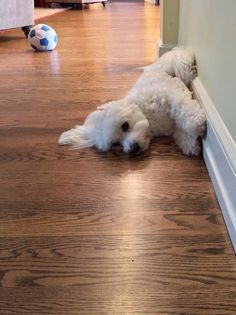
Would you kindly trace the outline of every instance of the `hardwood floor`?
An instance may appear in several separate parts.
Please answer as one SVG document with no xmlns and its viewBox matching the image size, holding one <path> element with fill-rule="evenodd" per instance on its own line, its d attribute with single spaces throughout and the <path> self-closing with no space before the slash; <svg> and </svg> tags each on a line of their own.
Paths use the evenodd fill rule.
<svg viewBox="0 0 236 315">
<path fill-rule="evenodd" d="M 0 315 L 17 315 L 132 314 L 223 314 L 236 314 L 236 269 L 235 258 L 210 180 L 202 158 L 189 158 L 183 155 L 169 138 L 158 139 L 151 144 L 150 150 L 141 156 L 130 158 L 118 153 L 101 154 L 94 149 L 75 151 L 57 145 L 57 139 L 61 132 L 82 121 L 90 111 L 103 102 L 124 96 L 141 72 L 140 67 L 151 63 L 155 58 L 156 42 L 159 35 L 159 8 L 151 5 L 114 3 L 107 5 L 105 9 L 100 5 L 93 5 L 82 11 L 71 10 L 48 18 L 44 21 L 57 29 L 59 40 L 58 49 L 50 53 L 33 53 L 19 29 L 0 34 L 0 186 Z"/>
</svg>

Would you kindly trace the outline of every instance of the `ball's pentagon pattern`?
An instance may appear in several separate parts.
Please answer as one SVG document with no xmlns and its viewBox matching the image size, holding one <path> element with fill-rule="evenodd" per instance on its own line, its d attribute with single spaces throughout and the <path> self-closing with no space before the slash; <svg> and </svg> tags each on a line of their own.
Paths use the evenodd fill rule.
<svg viewBox="0 0 236 315">
<path fill-rule="evenodd" d="M 44 38 L 40 39 L 40 45 L 43 46 L 48 46 L 49 44 L 49 42 L 47 38 Z"/>
<path fill-rule="evenodd" d="M 36 35 L 36 32 L 33 28 L 30 32 L 29 36 L 32 38 L 33 37 Z"/>
<path fill-rule="evenodd" d="M 58 42 L 58 38 L 56 33 L 54 29 L 49 26 L 45 24 L 38 24 L 31 29 L 28 35 L 28 39 L 32 48 L 35 50 L 42 51 L 46 51 L 53 50 L 56 46 Z"/>
<path fill-rule="evenodd" d="M 49 31 L 50 29 L 51 28 L 47 25 L 44 25 L 40 28 L 45 31 Z"/>
</svg>

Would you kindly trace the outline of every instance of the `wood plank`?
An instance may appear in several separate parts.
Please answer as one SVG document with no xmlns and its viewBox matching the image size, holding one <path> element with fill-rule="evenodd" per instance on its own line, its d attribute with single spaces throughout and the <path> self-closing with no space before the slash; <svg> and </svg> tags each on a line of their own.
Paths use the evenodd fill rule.
<svg viewBox="0 0 236 315">
<path fill-rule="evenodd" d="M 236 296 L 235 287 L 236 280 L 235 275 L 236 267 L 232 259 L 231 250 L 222 250 L 223 239 L 212 234 L 206 239 L 203 235 L 194 237 L 188 236 L 184 238 L 169 234 L 169 236 L 132 235 L 112 236 L 53 237 L 27 238 L 1 238 L 1 265 L 0 270 L 2 287 L 0 291 L 0 302 L 4 309 L 8 310 L 7 300 L 11 291 L 15 297 L 15 303 L 12 309 L 22 314 L 29 309 L 33 313 L 63 314 L 65 310 L 70 314 L 82 313 L 87 314 L 99 314 L 112 312 L 118 308 L 120 312 L 129 313 L 154 313 L 160 309 L 162 313 L 172 314 L 172 312 L 178 313 L 185 312 L 189 314 L 202 314 L 202 312 L 209 314 L 234 314 L 236 309 L 234 301 Z M 22 302 L 22 294 L 26 294 L 30 299 L 26 306 Z M 215 294 L 223 301 L 215 300 Z M 227 291 L 221 289 L 227 284 Z M 42 306 L 41 301 L 47 302 Z M 148 295 L 143 294 L 147 291 Z"/>
</svg>

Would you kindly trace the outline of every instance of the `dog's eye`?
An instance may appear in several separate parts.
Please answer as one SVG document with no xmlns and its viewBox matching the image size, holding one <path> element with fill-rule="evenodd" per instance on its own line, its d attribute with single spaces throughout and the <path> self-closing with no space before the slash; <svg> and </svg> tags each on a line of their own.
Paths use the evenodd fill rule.
<svg viewBox="0 0 236 315">
<path fill-rule="evenodd" d="M 121 127 L 123 131 L 123 132 L 127 132 L 129 128 L 129 123 L 128 122 L 124 122 L 121 126 Z"/>
</svg>

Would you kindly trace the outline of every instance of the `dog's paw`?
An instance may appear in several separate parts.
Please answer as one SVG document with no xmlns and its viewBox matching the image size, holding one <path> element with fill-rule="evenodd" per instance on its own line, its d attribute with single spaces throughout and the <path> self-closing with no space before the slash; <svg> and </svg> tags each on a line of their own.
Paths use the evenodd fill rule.
<svg viewBox="0 0 236 315">
<path fill-rule="evenodd" d="M 190 71 L 191 81 L 193 81 L 197 76 L 198 75 L 197 68 L 196 64 L 193 64 L 191 67 Z"/>
<path fill-rule="evenodd" d="M 199 141 L 196 141 L 196 145 L 193 147 L 191 153 L 190 151 L 190 155 L 196 156 L 200 155 L 200 154 L 202 150 L 201 146 Z"/>
<path fill-rule="evenodd" d="M 207 126 L 206 121 L 206 117 L 205 113 L 201 108 L 198 115 L 198 116 L 196 120 L 196 128 L 195 135 L 198 137 L 203 137 L 206 133 L 206 128 Z"/>
<path fill-rule="evenodd" d="M 195 140 L 197 141 L 194 141 L 194 143 L 192 143 L 187 147 L 183 147 L 182 150 L 185 155 L 190 156 L 198 156 L 201 152 L 202 150 L 199 140 Z"/>
<path fill-rule="evenodd" d="M 203 137 L 206 133 L 206 122 L 203 123 L 199 125 L 198 124 L 197 130 L 197 134 L 199 137 Z"/>
</svg>

